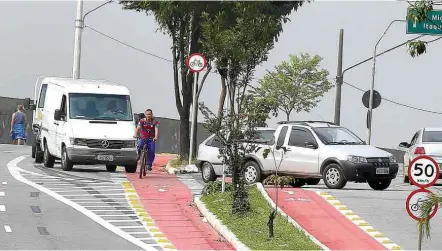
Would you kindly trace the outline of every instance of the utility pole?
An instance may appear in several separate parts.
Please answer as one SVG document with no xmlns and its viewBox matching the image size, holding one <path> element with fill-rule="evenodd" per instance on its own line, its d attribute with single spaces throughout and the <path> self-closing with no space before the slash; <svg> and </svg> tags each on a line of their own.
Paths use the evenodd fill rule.
<svg viewBox="0 0 442 251">
<path fill-rule="evenodd" d="M 343 62 L 343 40 L 344 30 L 340 29 L 339 41 L 338 58 L 337 72 L 336 81 L 336 95 L 335 106 L 334 123 L 338 125 L 340 125 L 340 120 L 341 100 L 341 96 L 343 80 L 342 70 Z"/>
<path fill-rule="evenodd" d="M 81 40 L 83 27 L 83 0 L 77 0 L 77 8 L 75 24 L 75 36 L 74 47 L 73 68 L 73 79 L 78 79 L 80 76 L 80 70 L 81 48 Z"/>
</svg>

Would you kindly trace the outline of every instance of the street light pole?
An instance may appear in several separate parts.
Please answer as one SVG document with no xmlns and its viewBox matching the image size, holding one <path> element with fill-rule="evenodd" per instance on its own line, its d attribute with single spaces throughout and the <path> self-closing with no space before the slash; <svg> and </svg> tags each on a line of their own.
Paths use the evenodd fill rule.
<svg viewBox="0 0 442 251">
<path fill-rule="evenodd" d="M 77 3 L 77 8 L 75 24 L 75 36 L 74 47 L 73 68 L 73 79 L 78 79 L 80 75 L 80 69 L 81 47 L 81 40 L 83 25 L 83 0 L 78 0 Z"/>
<path fill-rule="evenodd" d="M 393 23 L 398 22 L 406 22 L 406 20 L 393 20 L 388 26 L 385 30 L 384 32 L 377 42 L 374 48 L 373 57 L 372 75 L 372 79 L 370 87 L 370 96 L 369 100 L 368 117 L 368 142 L 369 146 L 371 144 L 372 126 L 372 120 L 373 116 L 372 112 L 373 108 L 373 95 L 374 89 L 375 75 L 376 61 L 377 51 L 377 47 Z"/>
<path fill-rule="evenodd" d="M 109 3 L 113 2 L 113 0 L 110 0 L 89 11 L 83 15 L 83 0 L 78 0 L 77 3 L 76 21 L 75 28 L 74 54 L 73 63 L 73 78 L 77 80 L 80 76 L 80 71 L 81 51 L 82 33 L 85 26 L 84 25 L 84 21 L 87 15 L 96 10 Z"/>
<path fill-rule="evenodd" d="M 339 41 L 338 58 L 338 59 L 336 87 L 336 95 L 335 106 L 334 123 L 338 125 L 340 125 L 340 120 L 341 100 L 341 90 L 343 82 L 342 74 L 343 74 L 342 70 L 343 60 L 343 39 L 344 31 L 342 28 L 340 31 Z"/>
</svg>

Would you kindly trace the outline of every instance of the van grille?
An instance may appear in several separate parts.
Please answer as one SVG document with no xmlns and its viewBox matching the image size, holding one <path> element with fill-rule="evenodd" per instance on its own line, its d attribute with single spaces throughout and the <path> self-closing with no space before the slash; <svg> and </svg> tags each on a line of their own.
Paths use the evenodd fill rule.
<svg viewBox="0 0 442 251">
<path fill-rule="evenodd" d="M 105 148 L 104 146 L 103 148 L 103 140 L 91 139 L 86 139 L 86 144 L 89 148 L 93 148 L 110 149 L 120 149 L 123 147 L 124 143 L 124 141 L 118 140 L 108 140 L 109 144 L 109 146 Z"/>
</svg>

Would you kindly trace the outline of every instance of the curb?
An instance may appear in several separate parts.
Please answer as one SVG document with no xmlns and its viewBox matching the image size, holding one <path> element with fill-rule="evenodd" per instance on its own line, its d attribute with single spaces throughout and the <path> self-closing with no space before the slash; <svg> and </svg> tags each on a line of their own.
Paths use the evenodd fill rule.
<svg viewBox="0 0 442 251">
<path fill-rule="evenodd" d="M 330 249 L 325 245 L 318 240 L 300 225 L 292 218 L 285 213 L 282 209 L 278 207 L 278 213 L 282 215 L 283 217 L 287 218 L 288 222 L 295 226 L 297 228 L 305 234 L 310 240 L 316 244 L 321 247 L 321 249 L 326 251 L 330 251 Z M 262 183 L 256 183 L 256 185 L 258 189 L 267 202 L 269 203 L 272 208 L 275 208 L 275 204 L 266 191 Z"/>
<path fill-rule="evenodd" d="M 389 250 L 403 250 L 401 247 L 394 243 L 388 238 L 383 234 L 378 231 L 374 228 L 367 222 L 363 220 L 357 215 L 342 203 L 335 197 L 323 191 L 314 191 L 330 204 L 338 211 L 369 235 Z"/>
<path fill-rule="evenodd" d="M 156 225 L 150 215 L 146 212 L 141 203 L 135 189 L 132 185 L 130 181 L 122 181 L 121 185 L 125 191 L 125 196 L 128 203 L 133 210 L 137 213 L 138 217 L 148 232 L 152 237 L 163 249 L 173 251 L 177 250 L 175 246 L 169 241 Z"/>
<path fill-rule="evenodd" d="M 205 205 L 200 199 L 200 197 L 196 196 L 195 195 L 194 200 L 194 201 L 197 207 L 201 213 L 207 220 L 211 226 L 225 238 L 236 250 L 245 251 L 251 251 L 248 247 L 241 242 L 228 228 L 224 225 L 222 223 L 218 218 L 207 209 Z"/>
<path fill-rule="evenodd" d="M 180 168 L 176 168 L 172 167 L 170 163 L 173 159 L 171 159 L 166 165 L 165 169 L 167 173 L 172 174 L 178 174 L 195 173 L 199 173 L 197 172 L 191 172 L 184 170 L 183 169 L 187 166 L 183 165 L 185 166 L 180 166 Z"/>
</svg>

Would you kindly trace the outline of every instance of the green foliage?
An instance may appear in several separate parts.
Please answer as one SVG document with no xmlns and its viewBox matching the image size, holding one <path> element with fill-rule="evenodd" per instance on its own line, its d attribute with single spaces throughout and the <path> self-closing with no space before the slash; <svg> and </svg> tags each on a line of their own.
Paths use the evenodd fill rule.
<svg viewBox="0 0 442 251">
<path fill-rule="evenodd" d="M 273 186 L 278 187 L 282 188 L 290 186 L 295 180 L 293 177 L 289 176 L 269 175 L 263 182 L 263 184 L 268 185 L 275 185 Z"/>
<path fill-rule="evenodd" d="M 210 182 L 205 185 L 202 191 L 202 195 L 204 196 L 208 196 L 214 194 L 223 192 L 222 191 L 222 181 L 217 180 L 212 182 Z M 231 192 L 234 190 L 233 187 L 232 183 L 225 183 L 225 192 Z"/>
<path fill-rule="evenodd" d="M 275 71 L 267 73 L 259 82 L 259 86 L 255 90 L 251 91 L 252 95 L 262 98 L 267 105 L 276 113 L 280 110 L 284 112 L 288 121 L 292 111 L 298 112 L 303 111 L 308 111 L 317 105 L 321 97 L 332 88 L 332 84 L 327 80 L 329 73 L 327 70 L 318 68 L 322 60 L 318 55 L 312 56 L 306 53 L 301 53 L 299 56 L 295 55 L 290 55 L 290 60 L 282 63 L 275 67 Z"/>
<path fill-rule="evenodd" d="M 429 217 L 433 210 L 433 207 L 442 207 L 442 194 L 438 192 L 439 193 L 435 193 L 433 192 L 428 194 L 427 200 L 423 203 L 421 213 L 420 211 L 420 216 L 423 220 L 422 221 L 418 221 L 418 226 L 422 227 L 423 235 L 424 236 L 425 236 L 430 239 L 431 233 L 430 221 Z"/>
<path fill-rule="evenodd" d="M 426 20 L 427 20 L 428 12 L 433 10 L 433 1 L 423 0 L 422 0 L 411 3 L 409 2 L 410 5 L 408 14 L 407 19 L 409 20 L 413 20 L 416 22 L 422 22 Z M 421 55 L 425 53 L 426 53 L 426 48 L 427 42 L 420 40 L 416 40 L 418 41 L 412 41 L 408 43 L 408 52 L 413 58 Z"/>
</svg>

